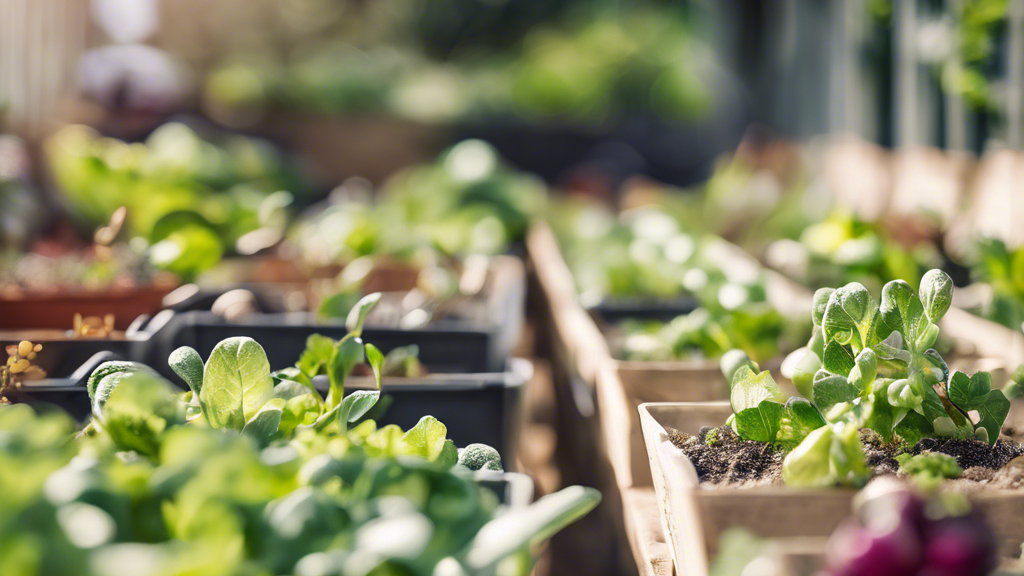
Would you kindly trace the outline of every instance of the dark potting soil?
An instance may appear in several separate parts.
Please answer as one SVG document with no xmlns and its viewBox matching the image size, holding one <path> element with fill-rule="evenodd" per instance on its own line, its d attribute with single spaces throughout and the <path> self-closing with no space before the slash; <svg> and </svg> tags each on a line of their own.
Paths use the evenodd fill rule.
<svg viewBox="0 0 1024 576">
<path fill-rule="evenodd" d="M 781 465 L 786 453 L 783 449 L 763 443 L 743 440 L 728 426 L 717 428 L 703 428 L 695 437 L 675 430 L 669 430 L 669 438 L 675 446 L 685 453 L 694 465 L 701 483 L 712 486 L 744 487 L 781 484 Z M 967 490 L 983 485 L 995 488 L 1013 488 L 1024 487 L 1024 459 L 1009 465 L 1013 461 L 1024 454 L 1024 445 L 1001 437 L 994 446 L 976 440 L 954 439 L 924 439 L 908 452 L 915 455 L 928 451 L 946 454 L 956 459 L 964 472 L 953 484 L 955 488 Z M 899 465 L 895 457 L 907 450 L 897 444 L 883 442 L 880 436 L 866 429 L 861 436 L 867 461 L 876 475 L 898 475 Z"/>
<path fill-rule="evenodd" d="M 738 487 L 745 486 L 767 485 L 781 482 L 781 467 L 785 452 L 777 447 L 765 443 L 742 440 L 728 425 L 718 428 L 702 428 L 698 435 L 692 436 L 676 430 L 669 430 L 669 436 L 672 443 L 686 454 L 694 465 L 701 483 L 707 484 Z M 714 441 L 708 442 L 710 436 Z"/>
</svg>

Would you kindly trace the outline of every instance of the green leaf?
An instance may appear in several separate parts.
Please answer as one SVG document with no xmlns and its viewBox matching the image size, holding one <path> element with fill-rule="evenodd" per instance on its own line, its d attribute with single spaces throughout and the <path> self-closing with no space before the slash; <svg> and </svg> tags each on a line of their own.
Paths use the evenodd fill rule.
<svg viewBox="0 0 1024 576">
<path fill-rule="evenodd" d="M 783 424 L 782 420 L 785 414 L 784 406 L 779 403 L 767 400 L 760 403 L 757 407 L 745 409 L 735 413 L 735 429 L 738 435 L 746 440 L 770 443 L 777 442 L 778 434 Z"/>
<path fill-rule="evenodd" d="M 314 393 L 310 386 L 297 382 L 288 380 L 281 380 L 273 389 L 273 397 L 282 399 L 287 401 L 293 398 Z"/>
<path fill-rule="evenodd" d="M 359 301 L 349 313 L 346 322 L 346 327 L 350 334 L 357 336 L 361 335 L 366 318 L 369 313 L 381 299 L 381 293 L 375 293 L 366 296 Z"/>
<path fill-rule="evenodd" d="M 934 435 L 934 430 L 930 421 L 926 419 L 923 415 L 913 411 L 909 411 L 901 418 L 897 418 L 898 421 L 894 429 L 896 435 L 903 439 L 910 446 L 915 446 L 921 439 Z"/>
<path fill-rule="evenodd" d="M 979 416 L 978 426 L 986 430 L 989 443 L 994 445 L 997 440 L 1010 408 L 1010 403 L 1001 390 L 992 390 L 990 373 L 984 372 L 979 372 L 968 378 L 966 374 L 958 371 L 952 374 L 947 385 L 947 396 L 952 403 L 966 411 L 977 411 Z"/>
<path fill-rule="evenodd" d="M 740 368 L 745 366 L 756 372 L 760 368 L 749 357 L 745 351 L 734 348 L 724 353 L 721 358 L 719 363 L 721 371 L 727 382 L 731 387 L 736 374 Z"/>
<path fill-rule="evenodd" d="M 922 346 L 922 332 L 929 330 L 930 323 L 924 313 L 923 305 L 911 286 L 903 280 L 895 280 L 886 284 L 882 293 L 882 300 L 880 309 L 882 320 L 889 332 L 896 331 L 900 332 L 905 347 L 911 352 L 920 353 L 932 345 Z M 880 337 L 887 337 L 889 334 L 879 334 Z"/>
<path fill-rule="evenodd" d="M 860 391 L 867 390 L 874 382 L 877 374 L 878 360 L 874 351 L 870 348 L 866 348 L 857 355 L 853 369 L 849 372 L 848 381 Z"/>
<path fill-rule="evenodd" d="M 387 425 L 371 434 L 366 441 L 368 445 L 379 451 L 380 454 L 387 457 L 395 457 L 404 453 L 406 450 L 403 438 L 404 434 L 400 427 L 393 425 Z"/>
<path fill-rule="evenodd" d="M 355 422 L 376 404 L 380 397 L 380 390 L 359 390 L 351 393 L 345 397 L 342 403 L 342 408 L 339 417 L 340 420 L 349 423 Z"/>
<path fill-rule="evenodd" d="M 206 364 L 200 399 L 208 420 L 213 427 L 242 430 L 248 420 L 272 397 L 273 387 L 268 359 L 264 350 L 256 341 L 246 337 L 232 337 L 221 342 L 215 347 Z"/>
<path fill-rule="evenodd" d="M 144 365 L 126 361 L 108 361 L 101 364 L 92 372 L 87 381 L 87 390 L 90 400 L 94 401 L 99 383 L 108 375 L 119 372 L 136 372 L 146 368 Z"/>
<path fill-rule="evenodd" d="M 318 334 L 312 334 L 307 338 L 306 347 L 300 357 L 296 365 L 300 372 L 310 378 L 320 373 L 321 369 L 327 365 L 334 353 L 336 342 L 334 339 Z"/>
<path fill-rule="evenodd" d="M 174 386 L 157 376 L 145 372 L 109 374 L 104 380 L 121 375 L 119 385 L 113 388 L 102 408 L 103 420 L 103 429 L 120 450 L 133 450 L 150 457 L 157 457 L 165 430 L 185 423 L 185 406 L 174 392 Z"/>
<path fill-rule="evenodd" d="M 154 241 L 147 252 L 150 262 L 157 268 L 172 272 L 177 275 L 185 282 L 190 282 L 201 273 L 214 267 L 222 259 L 224 247 L 216 232 L 204 225 L 188 224 L 176 228 L 164 237 Z M 163 220 L 156 225 L 162 224 Z"/>
<path fill-rule="evenodd" d="M 445 468 L 450 468 L 454 466 L 458 463 L 459 456 L 457 448 L 452 440 L 446 440 L 441 452 L 436 461 L 438 464 Z"/>
<path fill-rule="evenodd" d="M 830 454 L 830 471 L 839 484 L 853 486 L 861 486 L 871 477 L 871 471 L 867 464 L 862 444 L 861 445 L 859 427 L 848 423 L 836 424 L 833 430 L 833 439 Z"/>
<path fill-rule="evenodd" d="M 831 373 L 823 369 L 816 372 L 813 384 L 814 396 L 814 402 L 822 412 L 827 412 L 837 404 L 851 401 L 860 395 L 860 391 L 848 381 L 846 377 Z"/>
<path fill-rule="evenodd" d="M 330 385 L 330 389 L 327 400 L 327 404 L 333 407 L 339 403 L 343 395 L 343 389 L 348 377 L 355 366 L 363 362 L 364 358 L 364 346 L 361 339 L 345 337 L 336 345 L 329 361 L 327 369 Z"/>
<path fill-rule="evenodd" d="M 359 302 L 362 295 L 357 286 L 350 290 L 344 290 L 330 295 L 323 299 L 317 309 L 317 314 L 319 318 L 326 320 L 335 320 L 346 319 L 351 312 Z"/>
<path fill-rule="evenodd" d="M 925 387 L 921 382 L 919 377 L 915 374 L 910 377 L 893 380 L 888 386 L 887 393 L 887 400 L 893 407 L 898 408 L 915 411 L 924 415 L 923 407 Z"/>
<path fill-rule="evenodd" d="M 407 447 L 407 454 L 419 456 L 430 461 L 434 461 L 440 457 L 444 449 L 447 432 L 447 428 L 440 422 L 431 416 L 423 416 L 416 425 L 405 433 L 403 440 Z"/>
<path fill-rule="evenodd" d="M 372 344 L 368 343 L 365 346 L 366 357 L 372 369 L 378 390 L 380 389 L 382 372 L 385 357 L 377 347 Z"/>
<path fill-rule="evenodd" d="M 543 497 L 525 509 L 511 510 L 486 524 L 476 534 L 461 556 L 460 561 L 473 574 L 497 574 L 497 567 L 503 560 L 524 549 L 536 547 L 565 527 L 582 517 L 600 502 L 601 496 L 597 490 L 587 487 L 573 486 Z"/>
<path fill-rule="evenodd" d="M 921 279 L 920 298 L 925 312 L 931 323 L 935 324 L 948 310 L 951 304 L 953 292 L 953 283 L 950 277 L 944 272 L 935 268 L 927 272 Z"/>
<path fill-rule="evenodd" d="M 808 347 L 804 347 L 792 352 L 783 363 L 783 376 L 789 371 L 789 376 L 798 393 L 805 398 L 813 398 L 813 379 L 815 374 L 822 366 L 820 357 Z"/>
<path fill-rule="evenodd" d="M 783 478 L 786 485 L 796 487 L 825 487 L 832 486 L 835 481 L 831 473 L 830 458 L 833 431 L 831 426 L 826 425 L 808 434 L 803 441 L 786 456 L 783 462 L 782 471 Z"/>
<path fill-rule="evenodd" d="M 792 397 L 785 404 L 785 413 L 778 437 L 779 441 L 789 445 L 794 445 L 799 443 L 811 432 L 827 424 L 826 420 L 818 409 L 811 402 L 804 398 Z"/>
<path fill-rule="evenodd" d="M 926 418 L 934 422 L 935 419 L 950 416 L 947 412 L 940 396 L 933 386 L 924 385 L 922 387 L 922 395 L 921 410 Z"/>
<path fill-rule="evenodd" d="M 818 289 L 813 296 L 812 319 L 815 326 L 821 326 L 823 322 L 824 316 L 830 299 L 835 289 L 826 287 Z"/>
<path fill-rule="evenodd" d="M 878 316 L 878 305 L 863 285 L 853 282 L 833 292 L 827 304 L 822 323 L 826 344 L 834 340 L 840 343 L 853 345 L 856 352 L 873 343 L 876 320 Z"/>
<path fill-rule="evenodd" d="M 855 365 L 854 357 L 849 349 L 835 340 L 830 340 L 824 348 L 822 363 L 824 369 L 833 374 L 844 376 L 848 375 Z"/>
<path fill-rule="evenodd" d="M 875 382 L 872 391 L 860 404 L 862 425 L 876 432 L 887 442 L 891 441 L 893 437 L 893 428 L 895 424 L 895 413 L 887 398 L 887 390 L 889 381 L 883 379 Z"/>
<path fill-rule="evenodd" d="M 321 401 L 317 395 L 310 393 L 304 395 L 294 396 L 286 399 L 279 430 L 285 436 L 290 435 L 296 428 L 313 424 L 321 414 Z"/>
<path fill-rule="evenodd" d="M 285 400 L 278 398 L 273 398 L 264 404 L 256 414 L 243 426 L 242 433 L 256 440 L 260 446 L 266 446 L 278 433 L 283 415 L 284 408 L 286 404 Z"/>
<path fill-rule="evenodd" d="M 768 370 L 757 374 L 748 366 L 741 366 L 734 377 L 730 398 L 733 411 L 737 413 L 750 408 L 756 408 L 762 401 L 770 400 L 781 404 L 786 399 Z"/>
<path fill-rule="evenodd" d="M 182 346 L 173 351 L 168 358 L 168 363 L 171 368 L 177 375 L 183 379 L 192 391 L 194 395 L 198 396 L 201 392 L 203 382 L 204 370 L 204 366 L 202 358 L 196 350 L 187 346 Z"/>
<path fill-rule="evenodd" d="M 98 382 L 92 400 L 92 413 L 102 422 L 105 418 L 104 411 L 104 407 L 113 392 L 121 383 L 139 372 L 133 371 L 116 371 L 118 372 L 109 373 Z"/>
<path fill-rule="evenodd" d="M 963 471 L 954 458 L 946 454 L 931 452 L 926 452 L 912 457 L 907 453 L 905 458 L 900 461 L 900 472 L 912 478 L 915 484 L 922 489 L 928 491 L 938 488 L 945 479 L 951 479 L 959 477 Z"/>
</svg>

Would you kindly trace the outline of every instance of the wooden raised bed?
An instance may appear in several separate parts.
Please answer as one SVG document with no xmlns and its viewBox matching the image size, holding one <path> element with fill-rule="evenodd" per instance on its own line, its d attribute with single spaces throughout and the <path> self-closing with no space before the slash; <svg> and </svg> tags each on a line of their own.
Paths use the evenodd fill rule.
<svg viewBox="0 0 1024 576">
<path fill-rule="evenodd" d="M 654 403 L 642 405 L 639 410 L 663 526 L 679 573 L 696 576 L 707 573 L 710 558 L 716 553 L 720 535 L 726 528 L 741 527 L 765 538 L 828 537 L 850 513 L 852 499 L 856 492 L 852 489 L 796 489 L 777 486 L 742 489 L 700 487 L 693 463 L 667 438 L 666 428 L 672 428 L 695 435 L 701 426 L 720 426 L 732 412 L 727 402 L 703 403 Z M 972 504 L 984 513 L 1000 540 L 1000 553 L 1007 557 L 1019 555 L 1024 536 L 1024 517 L 1018 512 L 1024 508 L 1024 491 L 986 490 L 969 495 Z"/>
</svg>

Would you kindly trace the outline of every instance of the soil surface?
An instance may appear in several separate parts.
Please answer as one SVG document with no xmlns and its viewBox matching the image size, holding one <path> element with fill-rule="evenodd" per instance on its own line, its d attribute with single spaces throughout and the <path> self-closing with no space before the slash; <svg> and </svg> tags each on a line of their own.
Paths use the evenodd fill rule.
<svg viewBox="0 0 1024 576">
<path fill-rule="evenodd" d="M 733 487 L 748 487 L 781 483 L 781 467 L 785 452 L 769 444 L 752 441 L 743 441 L 728 425 L 718 428 L 702 428 L 697 436 L 691 436 L 675 430 L 668 430 L 671 442 L 686 454 L 694 465 L 701 483 Z M 713 443 L 706 440 L 709 436 L 713 438 Z"/>
<path fill-rule="evenodd" d="M 736 488 L 782 484 L 781 465 L 786 453 L 781 449 L 764 443 L 742 440 L 728 425 L 718 428 L 703 428 L 695 437 L 675 430 L 669 430 L 669 437 L 673 444 L 688 456 L 696 469 L 700 482 L 705 486 Z M 953 439 L 924 439 L 908 452 L 915 455 L 928 451 L 946 454 L 954 458 L 964 471 L 961 477 L 950 482 L 954 488 L 965 490 L 977 489 L 982 487 L 1008 489 L 1024 487 L 1024 458 L 1014 461 L 1024 454 L 1024 445 L 1002 437 L 994 446 L 975 440 Z M 899 465 L 894 457 L 907 449 L 893 443 L 886 443 L 873 431 L 863 430 L 862 437 L 867 461 L 874 471 L 874 475 L 898 475 Z"/>
</svg>

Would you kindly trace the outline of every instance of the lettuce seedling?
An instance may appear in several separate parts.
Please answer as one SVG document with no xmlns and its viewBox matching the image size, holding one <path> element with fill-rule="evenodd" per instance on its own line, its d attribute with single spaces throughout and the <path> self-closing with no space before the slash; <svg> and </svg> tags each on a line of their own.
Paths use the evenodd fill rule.
<svg viewBox="0 0 1024 576">
<path fill-rule="evenodd" d="M 965 374 L 951 371 L 933 347 L 939 335 L 938 321 L 950 307 L 953 288 L 950 278 L 938 269 L 924 274 L 918 294 L 905 281 L 891 281 L 883 288 L 881 303 L 875 301 L 865 287 L 854 282 L 836 290 L 822 289 L 815 294 L 812 316 L 816 330 L 808 346 L 794 353 L 786 362 L 796 387 L 810 399 L 792 398 L 784 403 L 780 390 L 768 372 L 756 373 L 756 365 L 739 363 L 734 356 L 723 370 L 732 375 L 731 401 L 734 414 L 729 422 L 743 439 L 780 444 L 792 450 L 783 463 L 783 476 L 788 484 L 804 486 L 863 483 L 869 476 L 859 436 L 861 428 L 873 430 L 886 441 L 915 445 L 920 439 L 948 437 L 974 438 L 994 444 L 1009 410 L 1009 402 L 1001 391 L 992 389 L 989 373 Z"/>
</svg>

